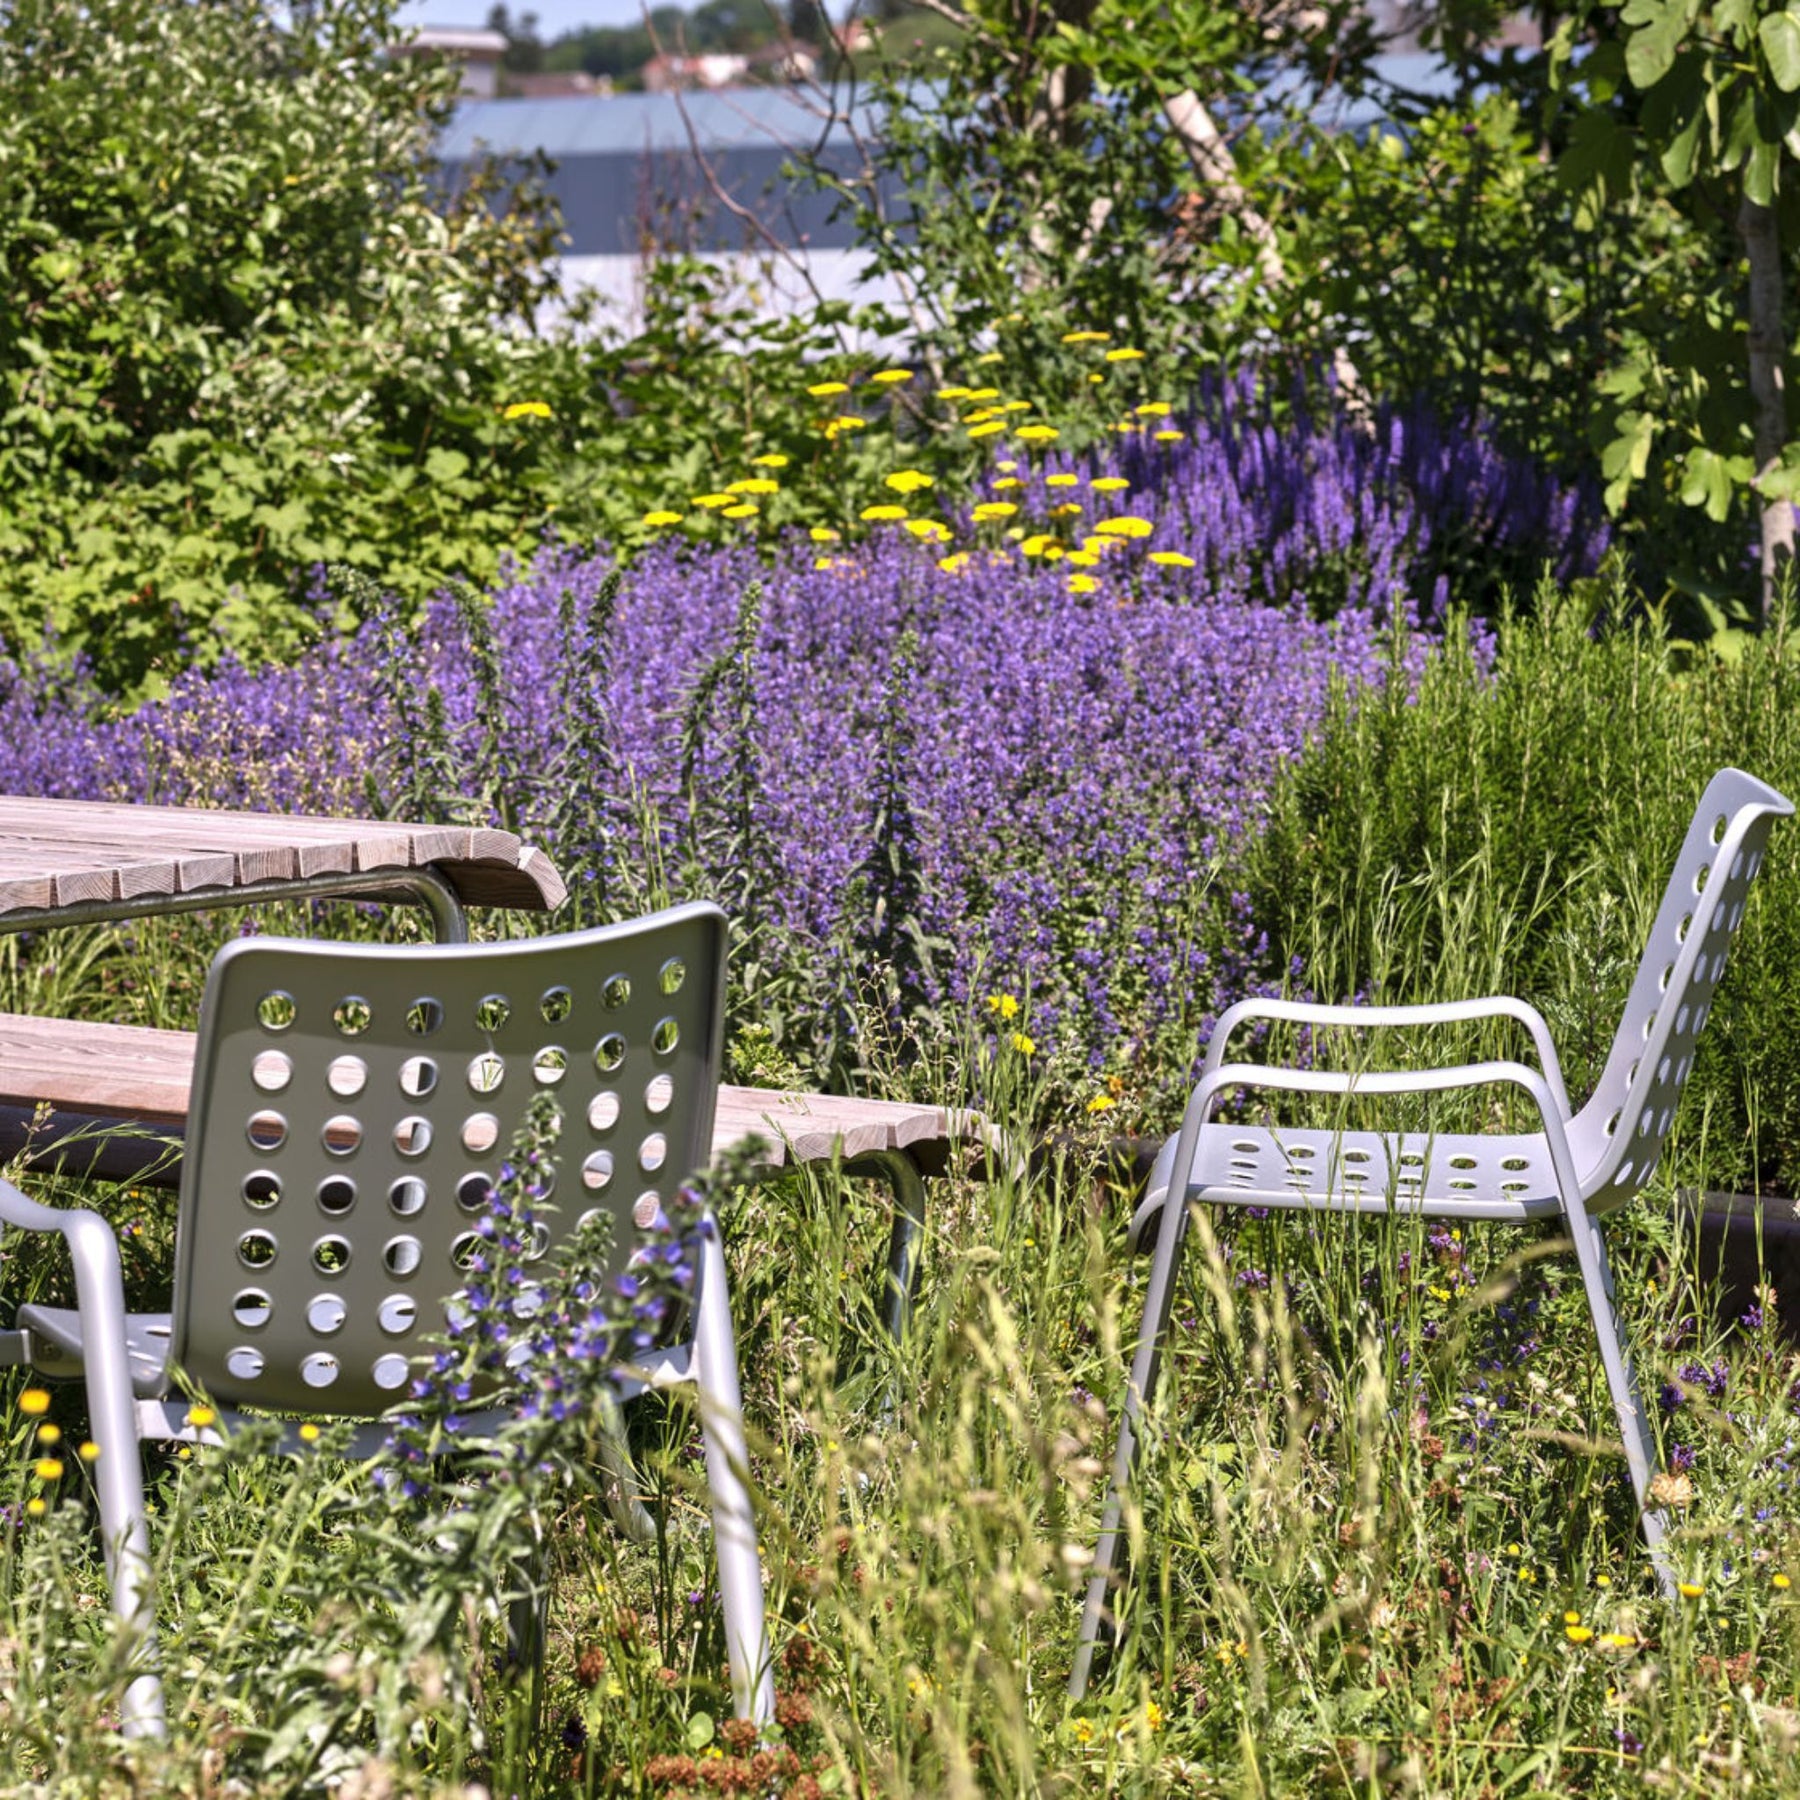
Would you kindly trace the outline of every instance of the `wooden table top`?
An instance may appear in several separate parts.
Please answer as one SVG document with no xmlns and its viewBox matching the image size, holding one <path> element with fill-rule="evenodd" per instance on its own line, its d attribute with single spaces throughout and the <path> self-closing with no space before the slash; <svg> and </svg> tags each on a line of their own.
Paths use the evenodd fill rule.
<svg viewBox="0 0 1800 1800">
<path fill-rule="evenodd" d="M 566 897 L 566 887 L 550 859 L 509 832 L 300 815 L 0 796 L 0 928 L 8 913 L 140 900 L 153 912 L 158 898 L 218 890 L 222 899 L 252 884 L 369 872 L 369 898 L 382 896 L 381 873 L 433 866 L 465 904 L 553 911 Z"/>
</svg>

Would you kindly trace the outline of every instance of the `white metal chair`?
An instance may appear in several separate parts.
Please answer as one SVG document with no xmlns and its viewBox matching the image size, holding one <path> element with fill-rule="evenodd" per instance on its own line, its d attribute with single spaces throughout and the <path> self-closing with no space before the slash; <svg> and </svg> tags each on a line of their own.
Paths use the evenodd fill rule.
<svg viewBox="0 0 1800 1800">
<path fill-rule="evenodd" d="M 599 1207 L 614 1216 L 615 1270 L 632 1254 L 634 1229 L 658 1220 L 663 1190 L 708 1162 L 721 1059 L 726 919 L 711 905 L 690 905 L 621 926 L 506 944 L 394 948 L 265 939 L 234 940 L 214 960 L 203 999 L 178 1214 L 173 1299 L 168 1314 L 126 1315 L 114 1233 L 95 1212 L 46 1208 L 0 1182 L 0 1225 L 63 1234 L 74 1262 L 77 1308 L 21 1307 L 17 1331 L 0 1335 L 0 1362 L 26 1362 L 47 1376 L 85 1376 L 102 1532 L 116 1613 L 141 1644 L 121 1717 L 128 1735 L 162 1730 L 140 1439 L 195 1438 L 176 1373 L 222 1407 L 371 1420 L 402 1397 L 426 1335 L 442 1330 L 444 1302 L 460 1288 L 498 1165 L 534 1094 L 553 1092 L 565 1119 L 543 1249 Z M 724 1262 L 715 1230 L 703 1244 L 683 1339 L 633 1360 L 649 1384 L 694 1383 L 698 1394 L 728 1649 L 738 1710 L 765 1723 L 773 1714 L 773 1691 Z M 358 1438 L 374 1449 L 386 1428 L 369 1424 Z"/>
<path fill-rule="evenodd" d="M 1219 1021 L 1181 1127 L 1160 1154 L 1132 1228 L 1133 1244 L 1154 1256 L 1069 1692 L 1082 1697 L 1102 1630 L 1117 1631 L 1111 1604 L 1120 1579 L 1122 1495 L 1131 1478 L 1140 1418 L 1153 1396 L 1190 1209 L 1198 1204 L 1418 1215 L 1460 1221 L 1562 1219 L 1574 1244 L 1648 1546 L 1666 1590 L 1672 1579 L 1661 1548 L 1666 1522 L 1648 1503 L 1655 1441 L 1620 1340 L 1599 1218 L 1641 1192 L 1655 1170 L 1772 823 L 1795 809 L 1782 795 L 1741 771 L 1726 768 L 1710 781 L 1682 846 L 1599 1084 L 1583 1109 L 1572 1113 L 1549 1029 L 1537 1011 L 1511 997 L 1422 1006 L 1337 1006 L 1254 999 L 1230 1008 Z M 1512 1018 L 1529 1032 L 1541 1068 L 1500 1060 L 1411 1072 L 1326 1072 L 1224 1060 L 1233 1033 L 1251 1019 L 1374 1029 L 1483 1019 Z M 1285 1129 L 1211 1121 L 1219 1097 L 1245 1088 L 1360 1096 L 1443 1093 L 1495 1085 L 1521 1089 L 1541 1117 L 1542 1131 L 1526 1135 L 1440 1135 Z"/>
</svg>

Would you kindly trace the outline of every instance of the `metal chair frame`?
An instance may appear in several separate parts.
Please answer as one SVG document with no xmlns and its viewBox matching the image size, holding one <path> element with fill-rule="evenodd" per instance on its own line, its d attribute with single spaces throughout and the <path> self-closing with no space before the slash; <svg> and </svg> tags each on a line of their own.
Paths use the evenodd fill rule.
<svg viewBox="0 0 1800 1800">
<path fill-rule="evenodd" d="M 1468 1222 L 1561 1219 L 1572 1238 L 1649 1552 L 1665 1592 L 1673 1594 L 1673 1575 L 1663 1548 L 1667 1522 L 1649 1499 L 1656 1442 L 1621 1340 L 1600 1219 L 1644 1189 L 1655 1170 L 1684 1084 L 1772 825 L 1795 810 L 1785 797 L 1743 772 L 1727 768 L 1713 777 L 1700 801 L 1662 899 L 1612 1047 L 1593 1095 L 1578 1113 L 1571 1110 L 1550 1030 L 1535 1008 L 1508 997 L 1419 1006 L 1318 1005 L 1280 1000 L 1245 1000 L 1221 1016 L 1179 1132 L 1163 1146 L 1132 1228 L 1133 1246 L 1154 1256 L 1113 1462 L 1111 1486 L 1083 1611 L 1069 1694 L 1085 1695 L 1099 1639 L 1118 1630 L 1113 1598 L 1122 1580 L 1122 1498 L 1131 1481 L 1143 1414 L 1153 1398 L 1191 1209 L 1201 1205 L 1411 1215 Z M 1527 1031 L 1541 1067 L 1501 1060 L 1415 1071 L 1329 1072 L 1224 1060 L 1234 1032 L 1255 1020 L 1376 1030 L 1455 1023 L 1509 1017 Z M 1212 1121 L 1221 1097 L 1244 1089 L 1361 1097 L 1437 1094 L 1497 1087 L 1517 1089 L 1539 1115 L 1540 1132 L 1502 1136 L 1289 1130 Z"/>
<path fill-rule="evenodd" d="M 726 926 L 719 909 L 699 903 L 596 931 L 482 946 L 386 947 L 253 938 L 232 941 L 215 958 L 203 996 L 168 1314 L 127 1314 L 114 1232 L 95 1212 L 47 1208 L 0 1182 L 0 1224 L 63 1236 L 75 1268 L 76 1308 L 21 1307 L 16 1331 L 0 1335 L 0 1361 L 86 1381 L 100 1521 L 115 1611 L 134 1649 L 121 1720 L 126 1735 L 160 1735 L 165 1721 L 155 1661 L 151 1562 L 139 1440 L 202 1439 L 181 1391 L 196 1388 L 224 1412 L 238 1406 L 289 1417 L 357 1418 L 356 1445 L 374 1451 L 386 1434 L 375 1417 L 398 1401 L 481 1241 L 476 1230 L 513 1135 L 535 1093 L 553 1092 L 564 1117 L 552 1211 L 541 1224 L 537 1255 L 597 1208 L 614 1218 L 613 1271 L 624 1269 L 638 1228 L 663 1221 L 662 1190 L 708 1162 L 722 1053 Z M 725 1266 L 715 1228 L 700 1246 L 693 1299 L 677 1340 L 635 1359 L 626 1395 L 687 1382 L 697 1390 L 730 1665 L 738 1710 L 762 1723 L 773 1717 L 773 1691 Z"/>
</svg>

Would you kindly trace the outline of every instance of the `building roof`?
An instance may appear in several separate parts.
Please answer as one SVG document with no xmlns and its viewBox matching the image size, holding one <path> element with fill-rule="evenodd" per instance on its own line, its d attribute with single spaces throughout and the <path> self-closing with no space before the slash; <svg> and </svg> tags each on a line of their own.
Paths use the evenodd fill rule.
<svg viewBox="0 0 1800 1800">
<path fill-rule="evenodd" d="M 502 33 L 488 28 L 427 25 L 418 28 L 392 47 L 403 52 L 439 52 L 467 56 L 502 57 L 508 48 L 508 41 Z"/>
<path fill-rule="evenodd" d="M 447 163 L 465 162 L 485 152 L 506 155 L 544 151 L 554 158 L 638 155 L 690 150 L 690 134 L 707 151 L 819 143 L 821 137 L 820 96 L 781 86 L 747 86 L 680 94 L 624 94 L 602 97 L 492 99 L 463 103 L 439 139 L 438 156 Z M 864 102 L 856 108 L 859 130 L 874 132 L 875 110 Z M 842 146 L 849 137 L 843 125 L 833 125 L 824 141 Z"/>
</svg>

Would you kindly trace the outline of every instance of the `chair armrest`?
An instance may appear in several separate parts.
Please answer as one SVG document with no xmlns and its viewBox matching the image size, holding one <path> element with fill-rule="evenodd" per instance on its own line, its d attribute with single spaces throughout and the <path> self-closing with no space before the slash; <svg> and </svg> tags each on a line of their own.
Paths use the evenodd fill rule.
<svg viewBox="0 0 1800 1800">
<path fill-rule="evenodd" d="M 1254 998 L 1236 1003 L 1221 1016 L 1210 1041 L 1201 1078 L 1221 1067 L 1230 1037 L 1243 1023 L 1258 1019 L 1321 1026 L 1389 1028 L 1463 1022 L 1487 1017 L 1509 1017 L 1526 1029 L 1537 1052 L 1547 1086 L 1563 1119 L 1571 1116 L 1560 1063 L 1547 1024 L 1538 1010 L 1513 996 L 1499 996 L 1462 1001 L 1411 1005 L 1341 1005 Z"/>
<path fill-rule="evenodd" d="M 27 1231 L 55 1231 L 67 1235 L 71 1219 L 81 1215 L 76 1209 L 51 1208 L 32 1200 L 10 1182 L 0 1179 L 0 1226 L 8 1226 Z"/>
</svg>

